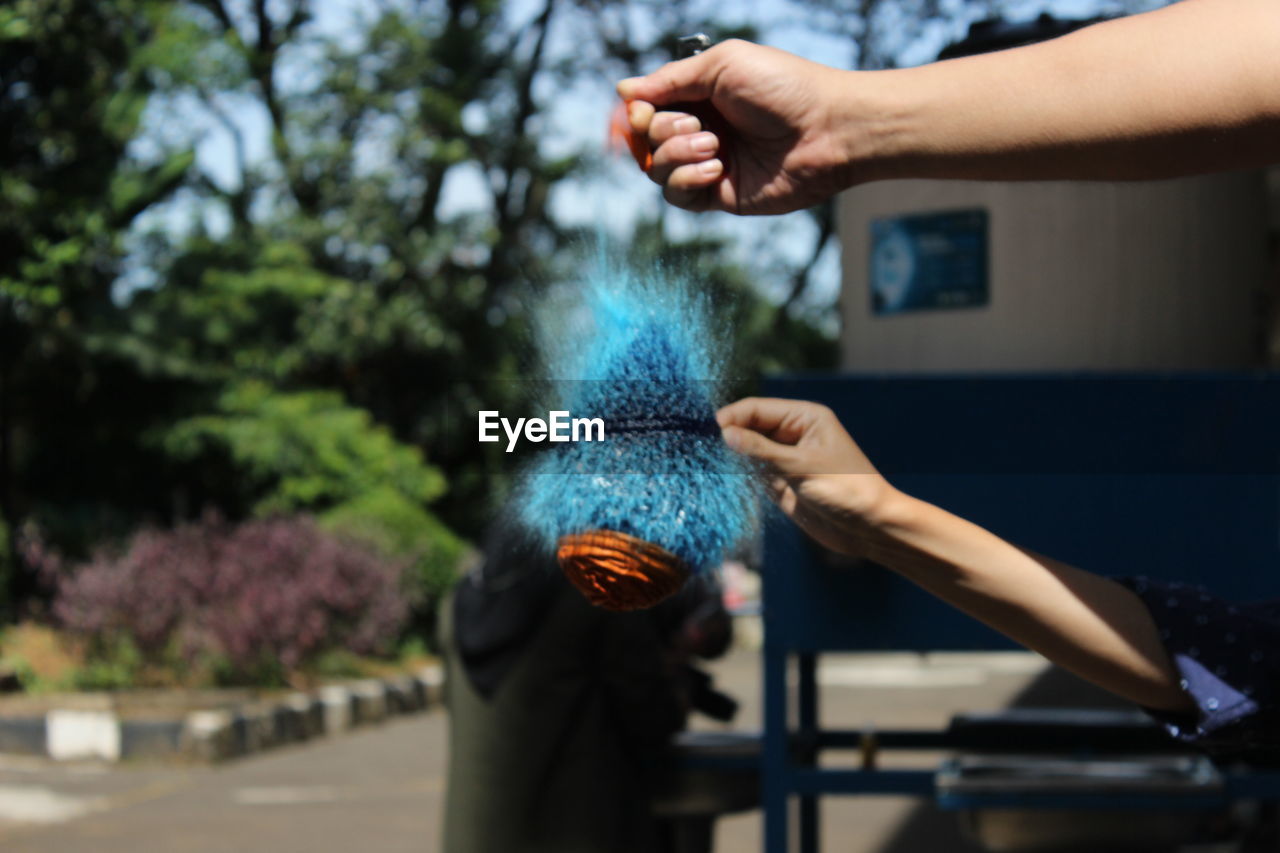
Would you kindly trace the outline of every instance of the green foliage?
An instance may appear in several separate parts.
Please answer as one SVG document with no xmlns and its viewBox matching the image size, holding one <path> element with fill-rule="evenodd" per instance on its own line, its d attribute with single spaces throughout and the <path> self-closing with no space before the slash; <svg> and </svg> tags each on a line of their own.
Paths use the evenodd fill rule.
<svg viewBox="0 0 1280 853">
<path fill-rule="evenodd" d="M 463 542 L 425 507 L 443 494 L 446 484 L 438 469 L 426 463 L 419 449 L 396 441 L 387 429 L 374 423 L 367 412 L 344 404 L 339 394 L 321 391 L 282 393 L 257 380 L 247 380 L 230 387 L 219 400 L 219 413 L 191 418 L 176 424 L 164 439 L 168 451 L 179 458 L 193 459 L 212 450 L 224 451 L 243 476 L 242 486 L 255 501 L 251 509 L 260 516 L 311 510 L 320 513 L 321 525 L 347 538 L 363 541 L 390 557 L 412 560 L 412 594 L 419 607 L 433 607 L 454 579 L 464 550 Z"/>
<path fill-rule="evenodd" d="M 137 685 L 144 660 L 136 645 L 126 636 L 121 635 L 99 645 L 93 654 L 80 666 L 71 671 L 61 688 L 78 691 L 112 690 L 125 689 Z"/>
<path fill-rule="evenodd" d="M 399 657 L 401 661 L 410 662 L 421 660 L 428 657 L 430 654 L 426 639 L 420 636 L 415 635 L 406 638 L 402 643 L 399 652 Z"/>
<path fill-rule="evenodd" d="M 171 193 L 194 161 L 190 150 L 169 151 L 149 165 L 127 159 L 126 148 L 139 132 L 142 113 L 152 92 L 148 67 L 137 61 L 140 47 L 161 25 L 165 4 L 148 0 L 124 0 L 107 4 L 83 0 L 18 0 L 0 12 L 0 77 L 6 94 L 0 100 L 0 125 L 7 127 L 0 144 L 4 173 L 0 185 L 0 299 L 29 322 L 48 316 L 42 312 L 65 306 L 73 312 L 62 319 L 86 321 L 85 310 L 110 287 L 123 233 L 139 212 Z"/>
<path fill-rule="evenodd" d="M 51 687 L 40 678 L 28 660 L 19 656 L 7 656 L 0 659 L 0 670 L 9 670 L 16 676 L 23 691 L 27 693 L 36 693 L 49 691 Z"/>
<path fill-rule="evenodd" d="M 134 304 L 136 322 L 156 337 L 149 358 L 187 357 L 189 373 L 232 384 L 247 376 L 265 379 L 281 388 L 333 388 L 404 442 L 431 447 L 433 460 L 449 473 L 455 499 L 439 507 L 451 527 L 475 534 L 483 525 L 494 483 L 476 472 L 500 470 L 495 447 L 439 440 L 457 427 L 449 417 L 485 398 L 487 405 L 517 405 L 515 393 L 493 400 L 483 382 L 516 373 L 524 295 L 563 273 L 560 249 L 575 235 L 555 222 L 548 208 L 551 188 L 582 165 L 577 153 L 547 154 L 536 141 L 541 105 L 534 84 L 557 74 L 546 39 L 557 5 L 548 2 L 529 19 L 511 4 L 485 0 L 444 4 L 395 2 L 361 9 L 362 24 L 339 41 L 307 30 L 310 2 L 277 11 L 265 3 L 238 16 L 217 0 L 184 4 L 163 45 L 154 46 L 173 93 L 193 97 L 236 141 L 236 176 L 231 182 L 205 177 L 194 184 L 206 204 L 230 217 L 230 233 L 215 236 L 197 231 L 186 244 L 161 246 L 152 257 L 165 285 Z M 271 120 L 270 162 L 251 162 L 218 97 L 227 92 L 254 99 Z M 473 210 L 446 210 L 444 186 L 466 173 L 483 176 L 486 195 Z M 282 68 L 305 53 L 310 72 L 284 92 Z M 183 68 L 170 61 L 180 43 L 188 53 Z"/>
<path fill-rule="evenodd" d="M 434 516 L 418 504 L 391 488 L 381 488 L 368 492 L 335 507 L 319 517 L 323 526 L 343 536 L 365 542 L 386 554 L 412 560 L 413 592 L 419 611 L 431 611 L 457 578 L 460 565 L 466 552 L 465 544 Z"/>
<path fill-rule="evenodd" d="M 315 679 L 322 681 L 334 681 L 358 678 L 365 676 L 364 661 L 348 651 L 340 649 L 331 649 L 319 655 L 308 667 L 308 674 Z"/>
<path fill-rule="evenodd" d="M 0 519 L 13 528 L 34 515 L 74 548 L 112 528 L 120 516 L 131 516 L 139 503 L 154 507 L 151 473 L 157 468 L 136 440 L 149 420 L 164 413 L 163 388 L 150 387 L 131 365 L 112 355 L 127 335 L 124 313 L 112 299 L 128 231 L 140 213 L 171 195 L 194 163 L 190 145 L 155 146 L 147 159 L 130 156 L 156 82 L 142 46 L 164 29 L 170 3 L 163 0 L 14 0 L 0 8 L 0 241 Z M 33 574 L 11 563 L 1 596 L 13 606 L 37 591 Z M 135 490 L 120 495 L 115 465 L 138 472 Z M 137 392 L 153 401 L 148 408 L 119 411 Z M 115 492 L 114 500 L 98 501 L 103 492 Z M 68 448 L 80 451 L 68 465 Z"/>
<path fill-rule="evenodd" d="M 280 688 L 288 685 L 288 674 L 277 657 L 265 652 L 249 665 L 234 666 L 224 657 L 213 657 L 207 664 L 211 685 L 218 687 L 241 687 Z"/>
<path fill-rule="evenodd" d="M 17 569 L 15 557 L 16 553 L 13 541 L 13 533 L 4 518 L 0 516 L 0 589 L 7 589 L 13 572 Z"/>
<path fill-rule="evenodd" d="M 419 506 L 440 497 L 446 485 L 438 470 L 427 465 L 419 449 L 396 442 L 387 429 L 374 424 L 367 412 L 348 406 L 337 393 L 321 391 L 282 393 L 257 380 L 246 380 L 228 388 L 218 402 L 219 413 L 191 418 L 177 423 L 166 438 L 166 448 L 179 458 L 192 458 L 213 445 L 224 447 L 235 464 L 250 478 L 249 488 L 260 496 L 253 510 L 262 515 L 308 510 L 327 510 L 383 490 Z"/>
<path fill-rule="evenodd" d="M 296 376 L 305 368 L 311 355 L 305 330 L 327 311 L 327 304 L 355 288 L 350 282 L 316 270 L 305 248 L 295 242 L 225 243 L 198 236 L 192 239 L 171 270 L 171 284 L 159 290 L 138 295 L 131 307 L 133 329 L 157 351 L 153 363 L 161 364 L 158 351 L 164 347 L 164 361 L 172 371 L 220 383 L 248 376 L 277 382 Z"/>
</svg>

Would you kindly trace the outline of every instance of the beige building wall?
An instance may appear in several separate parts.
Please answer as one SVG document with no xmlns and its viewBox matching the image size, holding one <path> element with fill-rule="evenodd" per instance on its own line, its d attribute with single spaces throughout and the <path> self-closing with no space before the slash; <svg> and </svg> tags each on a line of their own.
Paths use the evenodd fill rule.
<svg viewBox="0 0 1280 853">
<path fill-rule="evenodd" d="M 1266 184 L 1261 173 L 1253 172 L 1146 183 L 990 183 L 892 180 L 856 188 L 840 197 L 838 212 L 843 258 L 842 369 L 858 371 L 914 372 L 1208 369 L 1252 367 L 1264 363 L 1266 319 L 1262 301 L 1268 283 Z M 879 217 L 983 207 L 989 211 L 989 305 L 874 317 L 869 292 L 870 223 Z"/>
</svg>

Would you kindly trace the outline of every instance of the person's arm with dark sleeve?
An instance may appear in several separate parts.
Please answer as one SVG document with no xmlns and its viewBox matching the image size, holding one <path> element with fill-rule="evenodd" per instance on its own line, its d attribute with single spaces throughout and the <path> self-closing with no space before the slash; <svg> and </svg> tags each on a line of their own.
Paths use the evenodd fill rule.
<svg viewBox="0 0 1280 853">
<path fill-rule="evenodd" d="M 1202 587 L 1138 576 L 1117 579 L 1145 603 L 1157 627 L 1159 637 L 1174 667 L 1179 689 L 1191 699 L 1193 710 L 1179 714 L 1148 709 L 1175 738 L 1211 751 L 1244 754 L 1280 747 L 1280 600 L 1247 604 L 1226 602 Z"/>
</svg>

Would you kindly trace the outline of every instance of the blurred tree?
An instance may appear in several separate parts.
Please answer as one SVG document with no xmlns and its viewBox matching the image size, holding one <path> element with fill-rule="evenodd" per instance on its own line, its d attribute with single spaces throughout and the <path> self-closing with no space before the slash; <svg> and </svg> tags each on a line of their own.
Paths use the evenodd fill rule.
<svg viewBox="0 0 1280 853">
<path fill-rule="evenodd" d="M 522 299 L 529 288 L 556 276 L 557 252 L 569 236 L 547 213 L 548 188 L 575 167 L 576 157 L 550 159 L 538 150 L 534 80 L 547 66 L 546 43 L 557 0 L 541 3 L 529 20 L 516 21 L 500 2 L 386 3 L 368 11 L 357 31 L 323 39 L 308 28 L 311 4 L 192 0 L 182 7 L 189 62 L 173 69 L 170 92 L 193 95 L 232 137 L 236 176 L 229 183 L 201 173 L 194 184 L 205 200 L 223 209 L 231 224 L 226 234 L 195 233 L 183 246 L 165 246 L 151 256 L 163 267 L 163 286 L 135 300 L 135 321 L 153 332 L 156 352 L 167 346 L 174 329 L 185 330 L 180 346 L 193 368 L 216 369 L 224 381 L 247 376 L 269 381 L 280 389 L 332 387 L 406 441 L 431 449 L 431 459 L 451 472 L 455 496 L 446 515 L 463 530 L 477 528 L 491 484 L 477 443 L 443 440 L 461 412 L 479 405 L 481 381 L 517 372 Z M 270 124 L 271 157 L 251 163 L 241 131 L 223 104 L 229 94 L 256 100 Z M 481 209 L 448 213 L 443 206 L 445 185 L 464 172 L 487 192 Z"/>
<path fill-rule="evenodd" d="M 139 460 L 137 453 L 117 453 L 133 445 L 128 433 L 155 409 L 128 410 L 144 384 L 127 362 L 111 355 L 112 345 L 123 329 L 121 313 L 111 298 L 127 229 L 139 214 L 174 191 L 193 160 L 190 150 L 166 151 L 144 161 L 127 155 L 154 84 L 142 48 L 160 27 L 167 4 L 158 0 L 13 0 L 0 10 L 0 171 L 0 525 L 16 531 L 25 515 L 56 502 L 62 519 L 80 514 L 82 526 L 102 522 L 89 507 L 111 506 L 105 498 Z M 33 577 L 18 567 L 15 535 L 7 541 L 9 574 L 0 593 L 0 604 L 11 607 L 35 590 Z M 149 478 L 139 471 L 134 495 L 116 495 L 123 505 L 142 496 Z"/>
</svg>

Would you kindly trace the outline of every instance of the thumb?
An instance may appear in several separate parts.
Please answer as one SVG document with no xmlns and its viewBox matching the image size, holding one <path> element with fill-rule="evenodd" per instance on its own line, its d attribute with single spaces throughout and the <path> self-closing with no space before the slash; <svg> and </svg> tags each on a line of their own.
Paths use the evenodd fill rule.
<svg viewBox="0 0 1280 853">
<path fill-rule="evenodd" d="M 625 101 L 640 100 L 659 106 L 679 101 L 699 101 L 710 99 L 716 80 L 717 59 L 715 47 L 699 54 L 677 61 L 668 63 L 649 75 L 624 79 L 617 84 L 617 92 Z"/>
<path fill-rule="evenodd" d="M 772 465 L 784 474 L 790 473 L 795 459 L 795 451 L 794 447 L 776 442 L 755 431 L 736 426 L 725 426 L 722 431 L 722 435 L 727 445 L 736 452 Z"/>
</svg>

